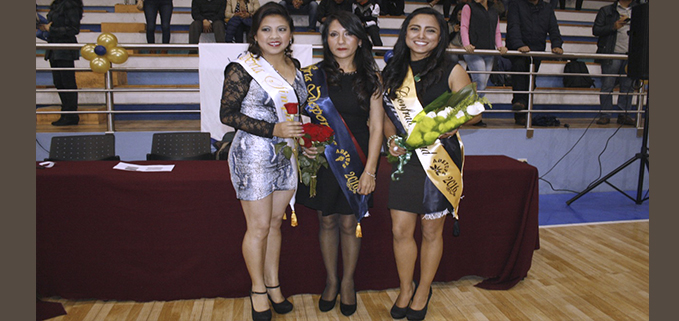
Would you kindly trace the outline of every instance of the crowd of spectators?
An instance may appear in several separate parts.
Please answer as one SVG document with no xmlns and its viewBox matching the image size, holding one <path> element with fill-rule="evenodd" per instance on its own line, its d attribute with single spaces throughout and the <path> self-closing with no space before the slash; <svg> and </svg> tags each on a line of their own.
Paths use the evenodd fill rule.
<svg viewBox="0 0 679 321">
<path fill-rule="evenodd" d="M 561 10 L 565 10 L 565 0 L 432 0 L 427 3 L 431 6 L 442 4 L 444 17 L 449 21 L 450 48 L 464 49 L 470 54 L 456 55 L 459 60 L 467 60 L 468 65 L 483 56 L 471 55 L 475 48 L 485 49 L 514 50 L 526 53 L 546 50 L 546 40 L 550 39 L 551 53 L 563 54 L 563 42 L 554 10 L 560 5 Z M 192 22 L 189 27 L 189 44 L 198 44 L 202 33 L 214 33 L 216 43 L 245 43 L 243 35 L 248 31 L 252 23 L 251 15 L 261 6 L 259 0 L 191 0 Z M 374 46 L 384 46 L 380 34 L 379 15 L 404 16 L 404 0 L 279 0 L 281 4 L 292 14 L 308 15 L 307 32 L 318 32 L 327 16 L 340 10 L 354 13 L 359 17 Z M 641 0 L 616 0 L 612 4 L 601 7 L 598 11 L 591 33 L 598 38 L 597 53 L 627 54 L 628 50 L 631 8 Z M 146 22 L 146 37 L 148 43 L 155 43 L 156 20 L 158 13 L 161 19 L 162 43 L 170 43 L 170 23 L 173 7 L 172 0 L 146 0 L 137 2 L 138 8 L 144 11 Z M 620 93 L 632 92 L 632 79 L 624 77 L 602 77 L 600 101 L 602 111 L 596 123 L 602 125 L 610 123 L 610 112 L 613 108 L 611 94 L 615 85 L 620 85 Z M 511 102 L 516 124 L 526 125 L 526 113 L 519 112 L 527 108 L 528 102 L 529 76 L 514 74 L 511 78 L 513 97 Z M 512 72 L 528 72 L 531 62 L 537 72 L 543 59 L 519 56 L 508 56 Z M 601 64 L 602 74 L 626 74 L 627 60 L 597 60 Z M 48 41 L 48 33 L 38 27 L 47 20 L 38 13 L 36 5 L 36 37 Z M 496 41 L 499 28 L 499 19 L 506 20 L 507 26 L 504 46 Z M 482 37 L 478 29 L 479 23 L 474 24 L 475 19 L 484 19 L 496 26 L 493 30 L 485 30 Z M 618 108 L 623 111 L 630 110 L 631 96 L 619 95 Z M 486 87 L 489 75 L 471 74 L 481 91 Z M 636 121 L 622 112 L 618 119 L 618 124 L 633 125 Z M 481 70 L 491 70 L 493 56 L 489 56 Z M 576 0 L 575 10 L 582 10 L 582 0 Z"/>
</svg>

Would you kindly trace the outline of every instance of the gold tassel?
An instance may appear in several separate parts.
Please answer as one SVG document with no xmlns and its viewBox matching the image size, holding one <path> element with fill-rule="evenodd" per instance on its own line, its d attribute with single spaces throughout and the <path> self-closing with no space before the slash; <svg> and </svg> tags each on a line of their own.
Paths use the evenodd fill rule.
<svg viewBox="0 0 679 321">
<path fill-rule="evenodd" d="M 295 212 L 296 211 L 292 211 L 291 218 L 291 225 L 292 227 L 296 227 L 298 224 L 297 218 Z"/>
<path fill-rule="evenodd" d="M 285 211 L 282 219 L 284 220 L 287 220 L 287 214 Z"/>
<path fill-rule="evenodd" d="M 356 238 L 362 238 L 362 233 L 360 221 L 357 225 L 356 230 Z"/>
</svg>

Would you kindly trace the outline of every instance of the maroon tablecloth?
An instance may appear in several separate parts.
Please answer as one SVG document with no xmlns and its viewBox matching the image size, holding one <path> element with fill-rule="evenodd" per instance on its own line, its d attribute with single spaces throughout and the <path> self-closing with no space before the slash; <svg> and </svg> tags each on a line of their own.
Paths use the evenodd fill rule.
<svg viewBox="0 0 679 321">
<path fill-rule="evenodd" d="M 89 162 L 57 162 L 53 168 L 36 170 L 37 293 L 43 297 L 58 296 L 71 299 L 87 298 L 144 301 L 247 296 L 251 283 L 240 251 L 246 222 L 230 181 L 227 161 L 132 162 L 138 164 L 176 164 L 172 172 L 157 173 L 129 172 L 112 169 L 116 161 Z M 464 170 L 464 197 L 460 204 L 460 236 L 452 237 L 452 222 L 448 218 L 444 232 L 445 248 L 436 281 L 453 281 L 469 274 L 487 278 L 478 286 L 489 289 L 509 289 L 528 274 L 534 250 L 539 248 L 538 225 L 538 174 L 536 168 L 504 156 L 467 156 Z M 386 203 L 390 166 L 383 157 L 378 176 L 378 184 L 371 216 L 362 220 L 363 240 L 355 281 L 357 290 L 379 290 L 397 287 L 398 281 L 392 247 L 391 222 Z M 280 276 L 285 294 L 320 293 L 324 287 L 325 277 L 317 238 L 318 222 L 315 212 L 298 205 L 299 226 L 293 228 L 284 221 Z"/>
</svg>

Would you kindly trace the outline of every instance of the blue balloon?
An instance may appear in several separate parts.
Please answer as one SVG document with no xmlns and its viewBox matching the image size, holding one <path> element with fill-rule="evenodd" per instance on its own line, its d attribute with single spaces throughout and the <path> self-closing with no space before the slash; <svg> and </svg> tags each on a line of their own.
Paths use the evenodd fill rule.
<svg viewBox="0 0 679 321">
<path fill-rule="evenodd" d="M 100 56 L 105 56 L 107 52 L 107 48 L 101 45 L 97 45 L 94 50 L 95 53 Z"/>
<path fill-rule="evenodd" d="M 394 50 L 390 50 L 386 52 L 383 59 L 384 59 L 385 63 L 388 63 L 388 60 L 392 58 L 394 54 L 393 51 Z"/>
</svg>

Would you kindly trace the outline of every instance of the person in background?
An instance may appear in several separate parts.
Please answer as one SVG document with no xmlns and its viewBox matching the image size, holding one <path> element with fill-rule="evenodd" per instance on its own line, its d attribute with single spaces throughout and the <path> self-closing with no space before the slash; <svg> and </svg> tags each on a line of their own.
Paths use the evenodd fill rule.
<svg viewBox="0 0 679 321">
<path fill-rule="evenodd" d="M 443 253 L 443 229 L 446 216 L 458 210 L 450 202 L 426 174 L 418 153 L 413 153 L 404 167 L 398 181 L 390 180 L 388 206 L 391 214 L 394 252 L 400 285 L 400 291 L 390 311 L 392 318 L 399 319 L 406 317 L 410 320 L 424 320 L 433 291 L 431 286 Z M 457 92 L 472 82 L 463 67 L 455 62 L 446 52 L 448 44 L 448 24 L 440 12 L 429 7 L 423 7 L 415 10 L 404 20 L 392 55 L 382 73 L 386 96 L 392 101 L 402 94 L 407 96 L 400 101 L 413 102 L 400 104 L 398 109 L 415 113 L 448 91 Z M 399 135 L 404 135 L 408 124 L 407 114 L 395 115 L 394 109 L 385 104 L 389 120 L 385 119 L 384 128 L 389 153 L 396 158 L 405 154 L 406 150 L 398 146 L 394 140 Z M 446 158 L 452 172 L 458 170 L 461 176 L 463 155 L 457 129 L 438 137 L 444 150 L 438 156 Z M 418 260 L 418 246 L 413 234 L 419 221 L 421 226 L 422 236 L 419 255 L 420 269 L 419 282 L 414 282 L 415 265 Z M 472 124 L 480 120 L 481 114 L 469 120 L 466 124 Z M 394 171 L 399 164 L 393 164 Z M 416 99 L 410 99 L 414 93 Z M 433 164 L 426 163 L 427 168 Z"/>
<path fill-rule="evenodd" d="M 225 14 L 226 25 L 225 30 L 225 42 L 230 43 L 236 42 L 239 43 L 243 43 L 243 33 L 249 30 L 252 24 L 252 14 L 260 7 L 259 0 L 227 0 Z"/>
<path fill-rule="evenodd" d="M 38 12 L 38 6 L 36 3 L 36 38 L 38 38 L 42 40 L 47 41 L 48 35 L 50 33 L 44 30 L 45 29 L 44 25 L 48 23 L 48 22 L 47 18 L 46 18 Z"/>
<path fill-rule="evenodd" d="M 172 0 L 143 0 L 143 8 L 146 24 L 146 35 L 147 43 L 155 43 L 156 21 L 157 16 L 160 15 L 162 38 L 162 44 L 169 44 L 171 37 L 171 19 L 173 11 L 173 4 Z"/>
<path fill-rule="evenodd" d="M 561 10 L 565 10 L 565 4 L 566 0 L 551 0 L 550 4 L 552 5 L 553 9 L 555 9 L 557 8 L 557 4 L 560 4 L 560 8 Z M 576 0 L 575 9 L 576 10 L 580 11 L 582 7 L 583 1 L 584 0 Z"/>
<path fill-rule="evenodd" d="M 601 7 L 596 16 L 592 29 L 593 35 L 598 37 L 597 46 L 597 53 L 610 54 L 629 54 L 629 38 L 630 22 L 632 18 L 632 7 L 640 3 L 633 0 L 618 0 L 611 4 Z M 606 94 L 599 95 L 602 112 L 596 122 L 600 125 L 610 124 L 610 112 L 613 108 L 611 94 L 617 81 L 620 87 L 620 93 L 631 93 L 633 81 L 630 77 L 601 77 L 601 92 Z M 628 60 L 606 59 L 597 61 L 601 64 L 602 74 L 626 74 Z M 632 96 L 618 95 L 617 107 L 625 112 L 631 108 Z M 617 123 L 624 125 L 636 125 L 636 120 L 626 114 L 618 114 Z"/>
<path fill-rule="evenodd" d="M 433 7 L 437 4 L 441 3 L 442 4 L 443 14 L 445 19 L 449 21 L 450 15 L 450 11 L 451 5 L 455 5 L 455 4 L 460 1 L 454 0 L 433 0 L 428 2 L 428 4 L 432 7 Z"/>
<path fill-rule="evenodd" d="M 532 51 L 544 51 L 546 47 L 546 39 L 549 35 L 551 46 L 551 52 L 557 54 L 563 54 L 563 43 L 554 11 L 551 7 L 545 4 L 543 0 L 511 0 L 507 12 L 507 22 L 506 47 L 510 50 L 517 50 L 524 53 Z M 519 72 L 528 72 L 532 57 L 511 56 L 512 71 Z M 528 75 L 512 74 L 512 91 L 529 91 L 529 79 Z M 512 109 L 516 111 L 527 110 L 529 93 L 513 93 Z M 527 113 L 514 113 L 515 123 L 522 126 L 526 125 L 527 119 Z M 532 58 L 535 66 L 535 72 L 539 69 L 542 58 Z"/>
<path fill-rule="evenodd" d="M 278 3 L 268 2 L 260 7 L 254 14 L 252 27 L 248 34 L 249 49 L 225 67 L 220 113 L 221 122 L 237 130 L 229 150 L 228 162 L 232 184 L 241 203 L 247 226 L 242 245 L 243 255 L 252 284 L 250 297 L 252 320 L 272 320 L 270 304 L 278 314 L 290 313 L 295 306 L 282 295 L 279 279 L 279 263 L 282 238 L 280 228 L 286 209 L 294 194 L 298 183 L 296 164 L 282 153 L 276 153 L 274 145 L 281 142 L 292 144 L 292 138 L 301 137 L 303 133 L 302 124 L 287 113 L 284 104 L 305 102 L 307 97 L 303 78 L 298 61 L 292 58 L 293 22 L 286 9 Z"/>
<path fill-rule="evenodd" d="M 460 30 L 461 32 L 462 9 L 464 5 L 459 3 L 454 8 L 451 16 L 449 20 L 450 33 L 449 36 L 450 41 L 449 48 L 460 49 L 464 49 L 462 42 L 461 35 Z M 455 55 L 459 59 L 463 59 L 463 55 Z"/>
<path fill-rule="evenodd" d="M 372 0 L 356 0 L 352 5 L 352 10 L 359 18 L 362 22 L 366 31 L 370 37 L 372 42 L 373 46 L 383 46 L 383 44 L 380 35 L 379 21 L 378 19 L 380 12 L 380 6 Z"/>
<path fill-rule="evenodd" d="M 48 43 L 77 43 L 77 36 L 80 31 L 80 24 L 83 14 L 83 4 L 82 0 L 54 0 L 49 7 L 49 11 L 47 15 L 47 23 L 39 25 L 39 29 L 49 33 L 47 40 Z M 46 50 L 44 59 L 49 61 L 51 68 L 74 68 L 74 61 L 79 59 L 80 54 L 78 50 L 55 50 L 50 49 Z M 77 89 L 75 70 L 52 70 L 53 82 L 56 88 L 61 90 Z M 61 111 L 77 111 L 78 103 L 78 92 L 58 92 L 62 104 Z M 76 114 L 62 114 L 57 121 L 52 122 L 52 126 L 58 126 L 77 125 L 80 117 Z"/>
<path fill-rule="evenodd" d="M 381 0 L 380 6 L 381 8 L 381 14 L 383 15 L 400 16 L 404 15 L 405 4 L 405 0 Z"/>
<path fill-rule="evenodd" d="M 189 44 L 198 44 L 201 33 L 214 33 L 215 41 L 219 43 L 222 43 L 226 41 L 224 20 L 226 7 L 226 0 L 192 0 L 191 14 L 193 21 L 189 27 Z"/>
<path fill-rule="evenodd" d="M 500 53 L 505 54 L 507 49 L 502 43 L 502 38 L 499 19 L 499 13 L 496 9 L 492 0 L 474 0 L 464 6 L 462 12 L 460 33 L 463 46 L 466 52 L 472 53 L 477 49 L 497 49 Z M 491 72 L 493 67 L 495 56 L 489 55 L 482 55 L 464 54 L 464 59 L 470 71 Z M 471 73 L 472 81 L 476 83 L 478 92 L 486 89 L 490 74 L 484 73 Z M 482 120 L 474 125 L 485 127 L 486 125 Z M 479 92 L 479 96 L 484 97 L 485 93 Z"/>
<path fill-rule="evenodd" d="M 317 19 L 321 24 L 321 31 L 322 33 L 323 24 L 329 15 L 338 11 L 343 11 L 352 12 L 352 4 L 354 0 L 321 0 L 318 9 L 317 15 Z"/>
<path fill-rule="evenodd" d="M 308 31 L 312 32 L 316 32 L 316 25 L 317 17 L 318 3 L 314 0 L 282 0 L 278 3 L 282 5 L 288 10 L 290 14 L 308 14 Z"/>
<path fill-rule="evenodd" d="M 364 215 L 372 204 L 372 194 L 376 185 L 376 176 L 382 142 L 382 129 L 384 118 L 384 110 L 382 106 L 382 91 L 378 67 L 372 56 L 372 46 L 360 19 L 350 12 L 338 11 L 328 16 L 324 23 L 322 37 L 324 57 L 321 62 L 303 69 L 309 92 L 321 87 L 318 111 L 312 109 L 309 103 L 306 111 L 314 123 L 326 122 L 334 131 L 338 150 L 345 150 L 350 154 L 349 166 L 330 161 L 329 168 L 321 167 L 317 174 L 317 195 L 310 198 L 308 187 L 300 183 L 296 197 L 297 202 L 317 211 L 320 224 L 319 234 L 320 248 L 326 272 L 326 286 L 319 300 L 319 311 L 326 312 L 334 308 L 338 294 L 340 295 L 340 312 L 347 317 L 355 313 L 357 305 L 354 277 L 361 245 L 361 238 L 356 237 L 357 214 Z M 345 174 L 358 170 L 359 179 L 355 189 L 347 187 Z M 304 154 L 315 158 L 318 150 L 314 147 L 304 149 Z M 342 255 L 342 275 L 341 282 L 338 272 L 338 259 L 340 248 Z M 334 154 L 334 150 L 326 149 L 325 154 Z"/>
</svg>

